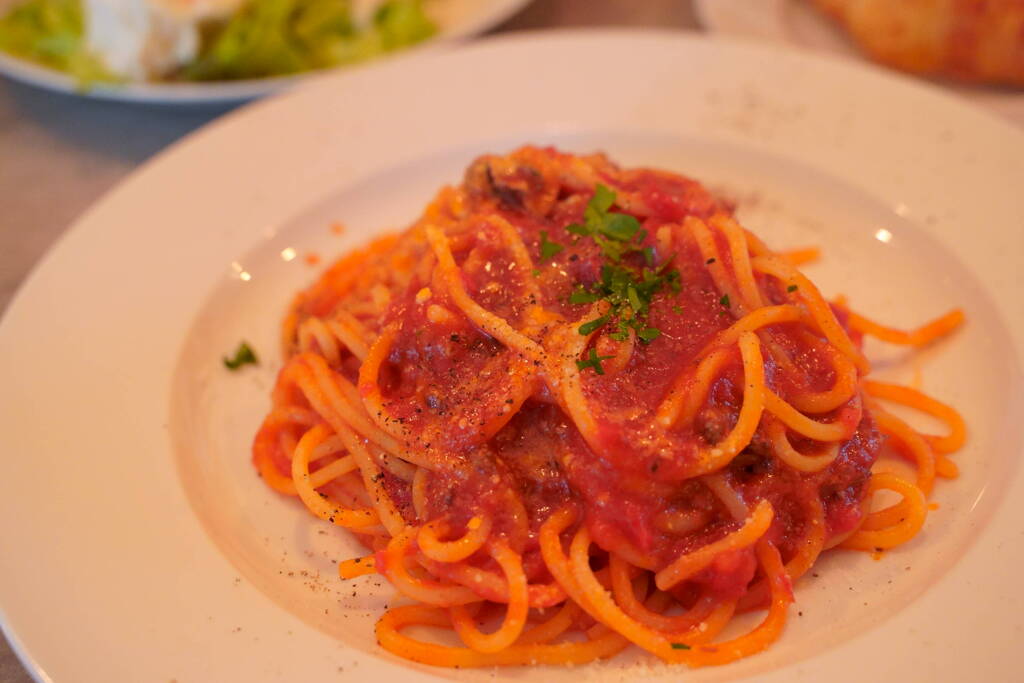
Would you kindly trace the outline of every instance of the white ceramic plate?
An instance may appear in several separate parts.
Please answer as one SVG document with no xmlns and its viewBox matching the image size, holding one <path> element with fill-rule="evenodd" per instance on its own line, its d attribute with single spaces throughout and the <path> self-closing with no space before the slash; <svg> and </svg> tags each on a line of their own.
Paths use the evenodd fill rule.
<svg viewBox="0 0 1024 683">
<path fill-rule="evenodd" d="M 1024 561 L 1022 451 L 1024 312 L 1019 304 L 1024 134 L 934 89 L 857 66 L 760 46 L 722 43 L 671 33 L 579 32 L 502 38 L 446 54 L 387 63 L 321 80 L 224 118 L 160 155 L 91 209 L 48 254 L 13 301 L 0 328 L 0 601 L 14 645 L 40 679 L 60 682 L 333 680 L 352 673 L 374 681 L 519 679 L 540 674 L 545 681 L 710 680 L 750 676 L 769 681 L 1002 680 L 1017 666 L 1024 609 L 1017 570 Z M 913 326 L 955 305 L 966 309 L 970 322 L 955 337 L 915 356 L 874 345 L 869 351 L 882 375 L 911 379 L 920 372 L 925 389 L 959 406 L 972 428 L 959 481 L 938 483 L 935 511 L 918 539 L 877 561 L 858 553 L 835 552 L 800 584 L 785 635 L 768 652 L 728 667 L 682 673 L 636 653 L 574 670 L 443 671 L 408 664 L 378 650 L 371 627 L 391 592 L 374 577 L 345 585 L 336 580 L 334 561 L 356 552 L 344 532 L 314 521 L 295 503 L 268 491 L 249 466 L 249 446 L 275 377 L 277 325 L 290 297 L 334 257 L 379 231 L 408 224 L 441 184 L 456 181 L 474 155 L 530 143 L 552 143 L 581 153 L 602 148 L 626 164 L 652 164 L 696 176 L 739 202 L 741 218 L 774 246 L 823 245 L 826 258 L 810 272 L 829 294 L 841 292 L 882 320 Z M 244 337 L 258 350 L 264 365 L 229 374 L 220 361 Z M 336 220 L 348 227 L 340 237 L 329 228 Z M 313 252 L 325 260 L 314 268 L 305 258 Z"/>
<path fill-rule="evenodd" d="M 695 0 L 695 5 L 701 24 L 709 31 L 726 35 L 786 44 L 824 53 L 867 61 L 839 26 L 813 7 L 809 0 Z M 958 84 L 943 80 L 940 85 L 1024 127 L 1024 91 L 1014 89 Z"/>
<path fill-rule="evenodd" d="M 20 59 L 0 51 L 0 73 L 16 80 L 50 90 L 102 99 L 159 104 L 177 104 L 224 103 L 248 100 L 293 87 L 299 82 L 321 76 L 324 72 L 308 72 L 295 75 L 234 81 L 171 83 L 146 83 L 134 82 L 121 85 L 96 85 L 84 91 L 74 79 L 61 72 Z M 431 0 L 426 6 L 427 11 L 438 27 L 438 34 L 421 44 L 378 58 L 385 59 L 431 50 L 474 36 L 496 26 L 530 2 L 530 0 Z M 360 68 L 360 66 L 338 67 L 344 69 Z M 0 12 L 5 3 L 0 0 Z"/>
</svg>

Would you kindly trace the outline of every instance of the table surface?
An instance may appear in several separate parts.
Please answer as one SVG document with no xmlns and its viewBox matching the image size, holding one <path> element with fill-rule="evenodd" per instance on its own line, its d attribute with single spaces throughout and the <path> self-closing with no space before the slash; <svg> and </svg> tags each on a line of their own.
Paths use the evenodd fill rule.
<svg viewBox="0 0 1024 683">
<path fill-rule="evenodd" d="M 0 241 L 0 313 L 5 309 L 18 287 L 43 254 L 83 210 L 143 162 L 174 141 L 227 111 L 230 107 L 179 108 L 104 102 L 47 92 L 0 78 Z M 691 0 L 537 0 L 490 33 L 574 26 L 644 26 L 698 29 Z M 0 683 L 27 683 L 33 680 L 23 668 L 4 639 L 0 638 Z"/>
</svg>

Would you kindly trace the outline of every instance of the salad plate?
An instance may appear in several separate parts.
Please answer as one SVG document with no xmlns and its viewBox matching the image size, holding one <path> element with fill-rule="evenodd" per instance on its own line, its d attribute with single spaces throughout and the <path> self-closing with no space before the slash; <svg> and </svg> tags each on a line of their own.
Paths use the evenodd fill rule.
<svg viewBox="0 0 1024 683">
<path fill-rule="evenodd" d="M 152 81 L 130 81 L 108 83 L 101 80 L 85 83 L 80 79 L 58 70 L 14 56 L 0 49 L 0 74 L 24 83 L 59 92 L 109 100 L 157 104 L 212 104 L 245 101 L 293 87 L 301 81 L 322 75 L 331 69 L 302 72 L 290 75 L 227 80 L 162 82 Z M 504 21 L 528 4 L 530 0 L 427 0 L 424 10 L 437 31 L 424 41 L 377 56 L 373 60 L 388 59 L 412 53 L 433 51 L 482 33 Z M 0 5 L 0 15 L 17 5 L 22 0 L 4 0 Z M 358 68 L 363 62 L 333 68 Z"/>
<path fill-rule="evenodd" d="M 675 32 L 579 31 L 507 36 L 452 51 L 335 73 L 230 114 L 161 153 L 83 215 L 28 277 L 0 324 L 0 617 L 13 646 L 38 681 L 101 683 L 128 681 L 457 680 L 634 681 L 638 680 L 915 681 L 1001 680 L 1016 670 L 1024 604 L 1016 585 L 1024 554 L 1020 525 L 1023 505 L 1024 315 L 1018 300 L 1024 133 L 934 87 L 845 61 L 820 59 L 770 46 L 716 41 Z M 829 297 L 841 294 L 886 322 L 911 328 L 955 306 L 964 309 L 968 322 L 956 336 L 911 358 L 884 346 L 866 349 L 882 376 L 915 383 L 963 411 L 971 436 L 957 459 L 962 476 L 936 485 L 934 510 L 918 538 L 881 558 L 839 550 L 795 587 L 796 601 L 781 639 L 765 652 L 725 667 L 687 671 L 636 652 L 579 668 L 441 670 L 388 656 L 374 641 L 373 622 L 395 597 L 381 576 L 340 582 L 335 562 L 355 554 L 355 543 L 264 486 L 250 463 L 250 448 L 278 369 L 279 326 L 290 299 L 342 253 L 413 221 L 439 186 L 456 183 L 472 158 L 533 143 L 583 154 L 601 150 L 624 165 L 661 167 L 693 177 L 736 205 L 739 219 L 776 249 L 818 245 L 824 257 L 807 272 Z M 222 362 L 244 339 L 261 362 L 230 373 Z"/>
</svg>

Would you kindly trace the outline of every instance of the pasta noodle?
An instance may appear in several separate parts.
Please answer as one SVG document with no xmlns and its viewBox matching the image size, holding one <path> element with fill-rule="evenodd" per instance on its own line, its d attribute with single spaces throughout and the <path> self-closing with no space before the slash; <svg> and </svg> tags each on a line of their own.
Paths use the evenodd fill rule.
<svg viewBox="0 0 1024 683">
<path fill-rule="evenodd" d="M 773 253 L 696 182 L 663 171 L 620 168 L 601 155 L 580 157 L 527 146 L 507 156 L 485 156 L 472 163 L 461 186 L 444 188 L 415 224 L 342 259 L 295 299 L 284 323 L 285 363 L 252 450 L 257 471 L 276 492 L 296 497 L 316 518 L 352 531 L 369 553 L 339 562 L 340 580 L 378 572 L 414 604 L 389 608 L 376 625 L 380 646 L 401 657 L 430 665 L 466 667 L 577 664 L 613 656 L 633 643 L 668 662 L 699 666 L 723 664 L 760 652 L 781 636 L 794 582 L 829 547 L 879 552 L 904 543 L 924 527 L 936 478 L 957 476 L 951 456 L 967 438 L 964 422 L 953 408 L 912 388 L 871 380 L 860 340 L 867 333 L 890 343 L 921 346 L 953 331 L 964 319 L 956 310 L 910 333 L 883 326 L 826 300 L 796 265 L 819 256 L 816 248 Z M 948 425 L 944 435 L 920 434 L 882 402 L 922 411 Z M 913 481 L 873 467 L 885 440 L 917 470 Z M 763 610 L 758 626 L 729 640 L 715 641 L 736 613 Z M 451 630 L 463 641 L 460 647 L 415 638 L 404 631 L 411 626 Z M 897 502 L 880 509 L 873 502 L 880 491 Z"/>
</svg>

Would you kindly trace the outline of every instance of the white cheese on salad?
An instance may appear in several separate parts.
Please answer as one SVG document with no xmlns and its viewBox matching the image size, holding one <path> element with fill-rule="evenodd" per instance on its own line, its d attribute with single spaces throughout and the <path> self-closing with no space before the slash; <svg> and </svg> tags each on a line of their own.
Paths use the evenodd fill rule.
<svg viewBox="0 0 1024 683">
<path fill-rule="evenodd" d="M 118 75 L 133 80 L 146 80 L 166 74 L 194 59 L 198 53 L 200 40 L 199 27 L 202 21 L 229 17 L 245 0 L 83 0 L 85 13 L 85 37 L 88 48 L 105 62 L 108 69 Z"/>
</svg>

